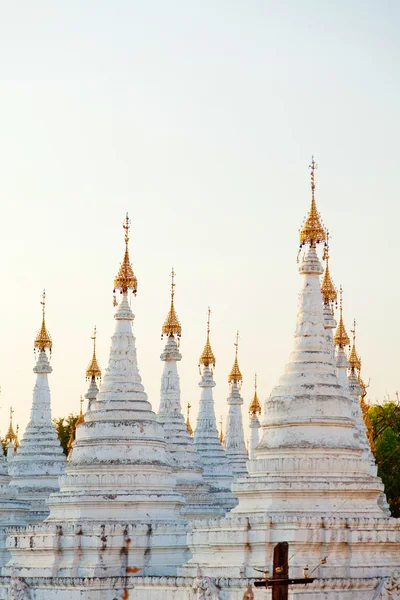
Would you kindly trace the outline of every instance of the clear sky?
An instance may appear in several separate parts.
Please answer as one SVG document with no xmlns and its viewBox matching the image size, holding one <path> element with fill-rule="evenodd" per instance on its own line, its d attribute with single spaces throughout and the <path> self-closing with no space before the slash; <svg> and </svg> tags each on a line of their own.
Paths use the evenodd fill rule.
<svg viewBox="0 0 400 600">
<path fill-rule="evenodd" d="M 259 0 L 151 0 L 21 1 L 17 3 L 2 1 L 0 22 L 0 199 L 1 295 L 0 332 L 1 432 L 6 432 L 10 403 L 23 430 L 28 420 L 34 382 L 33 341 L 41 322 L 40 295 L 45 286 L 48 300 L 47 323 L 54 342 L 51 384 L 53 412 L 57 417 L 79 409 L 79 396 L 86 392 L 85 370 L 91 357 L 91 331 L 97 324 L 99 361 L 104 369 L 114 325 L 112 301 L 113 279 L 123 255 L 122 219 L 128 210 L 132 221 L 131 257 L 140 288 L 133 305 L 140 371 L 153 408 L 159 407 L 161 327 L 168 310 L 171 266 L 176 270 L 176 307 L 183 326 L 181 374 L 182 403 L 191 402 L 196 415 L 199 396 L 198 358 L 204 345 L 207 307 L 212 306 L 212 346 L 217 359 L 215 396 L 218 416 L 226 411 L 227 377 L 234 358 L 235 331 L 240 330 L 239 363 L 244 377 L 243 394 L 246 406 L 251 399 L 254 371 L 258 372 L 260 398 L 265 399 L 280 376 L 291 349 L 300 279 L 297 269 L 298 230 L 310 204 L 308 164 L 313 153 L 318 164 L 316 198 L 322 216 L 331 233 L 331 272 L 335 283 L 344 287 L 344 316 L 348 331 L 355 316 L 358 322 L 358 346 L 373 402 L 399 389 L 399 206 L 400 6 L 397 1 Z"/>
</svg>

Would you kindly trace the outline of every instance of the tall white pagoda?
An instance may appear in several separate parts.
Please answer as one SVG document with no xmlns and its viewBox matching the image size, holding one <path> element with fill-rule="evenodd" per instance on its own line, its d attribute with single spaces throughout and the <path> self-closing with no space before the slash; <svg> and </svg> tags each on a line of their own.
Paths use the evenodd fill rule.
<svg viewBox="0 0 400 600">
<path fill-rule="evenodd" d="M 201 377 L 199 384 L 201 395 L 196 427 L 194 434 L 194 443 L 199 454 L 204 471 L 203 476 L 205 480 L 210 486 L 212 492 L 221 506 L 227 511 L 233 508 L 238 503 L 231 490 L 233 479 L 232 468 L 221 442 L 217 429 L 213 395 L 215 384 L 213 377 L 213 369 L 216 363 L 215 357 L 210 344 L 210 318 L 211 312 L 208 308 L 207 335 L 206 344 L 200 357 L 199 366 Z"/>
<path fill-rule="evenodd" d="M 225 512 L 224 508 L 218 505 L 216 498 L 203 478 L 203 471 L 201 460 L 189 430 L 190 422 L 186 423 L 182 413 L 180 384 L 177 364 L 182 358 L 178 345 L 181 337 L 182 328 L 175 310 L 174 299 L 175 292 L 174 271 L 172 269 L 171 298 L 170 308 L 162 329 L 162 336 L 166 336 L 166 345 L 160 358 L 164 363 L 164 367 L 161 382 L 161 389 L 160 406 L 157 417 L 158 421 L 163 425 L 167 446 L 172 458 L 174 471 L 177 478 L 177 489 L 186 497 L 186 503 L 182 510 L 182 514 L 189 519 L 223 516 Z"/>
<path fill-rule="evenodd" d="M 239 332 L 237 333 L 235 345 L 235 356 L 234 363 L 229 375 L 228 380 L 230 391 L 227 401 L 229 408 L 228 412 L 226 429 L 223 443 L 228 459 L 231 465 L 234 478 L 248 475 L 246 464 L 248 457 L 245 443 L 243 426 L 242 411 L 243 399 L 240 394 L 240 390 L 242 383 L 242 375 L 239 367 L 238 360 Z"/>
<path fill-rule="evenodd" d="M 112 337 L 108 367 L 96 399 L 78 427 L 65 474 L 60 479 L 60 491 L 49 498 L 50 515 L 45 523 L 36 527 L 14 530 L 8 541 L 13 556 L 5 571 L 12 576 L 35 578 L 29 582 L 36 586 L 36 598 L 45 598 L 49 578 L 79 578 L 70 582 L 71 589 L 66 597 L 73 598 L 74 590 L 79 593 L 80 578 L 90 578 L 95 589 L 107 587 L 109 595 L 98 595 L 92 590 L 86 598 L 107 598 L 122 597 L 128 575 L 173 575 L 188 556 L 186 537 L 188 525 L 180 513 L 186 499 L 176 489 L 176 480 L 162 425 L 157 420 L 143 387 L 137 364 L 135 338 L 132 331 L 133 314 L 128 301 L 128 291 L 136 294 L 137 282 L 129 258 L 129 218 L 124 222 L 125 236 L 125 254 L 113 286 L 121 292 L 121 299 L 115 311 L 115 331 Z M 96 578 L 102 578 L 103 583 L 96 584 Z"/>
<path fill-rule="evenodd" d="M 91 338 L 93 341 L 93 351 L 92 358 L 90 362 L 86 371 L 86 378 L 89 383 L 89 387 L 85 397 L 88 401 L 88 410 L 90 410 L 92 405 L 95 401 L 99 392 L 98 384 L 101 380 L 102 373 L 97 359 L 96 352 L 96 347 L 97 329 L 95 326 L 93 334 Z"/>
<path fill-rule="evenodd" d="M 19 498 L 29 501 L 30 505 L 30 510 L 27 518 L 29 523 L 36 523 L 44 520 L 49 515 L 49 509 L 46 502 L 51 493 L 59 490 L 59 478 L 64 472 L 66 459 L 52 421 L 50 392 L 48 380 L 48 376 L 52 371 L 47 353 L 51 355 L 52 347 L 52 340 L 47 329 L 45 318 L 45 292 L 43 292 L 42 301 L 42 324 L 34 343 L 34 347 L 38 354 L 36 365 L 33 370 L 37 375 L 33 396 L 30 419 L 20 444 L 15 455 L 9 463 L 9 471 L 11 478 L 11 485 L 17 487 L 19 491 Z"/>
<path fill-rule="evenodd" d="M 260 433 L 261 425 L 258 417 L 261 415 L 261 405 L 258 397 L 257 390 L 257 374 L 255 374 L 254 381 L 254 395 L 249 407 L 249 416 L 250 420 L 249 425 L 250 432 L 249 445 L 249 459 L 255 459 L 255 452 L 260 440 Z"/>
</svg>

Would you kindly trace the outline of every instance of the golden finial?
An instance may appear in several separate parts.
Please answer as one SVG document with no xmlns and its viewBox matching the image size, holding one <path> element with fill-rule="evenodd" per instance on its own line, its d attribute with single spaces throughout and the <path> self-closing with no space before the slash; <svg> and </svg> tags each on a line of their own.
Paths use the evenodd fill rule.
<svg viewBox="0 0 400 600">
<path fill-rule="evenodd" d="M 223 419 L 222 415 L 221 415 L 219 423 L 220 424 L 220 428 L 219 439 L 221 444 L 222 444 L 224 440 L 223 429 Z"/>
<path fill-rule="evenodd" d="M 165 335 L 169 337 L 176 335 L 180 339 L 182 329 L 174 307 L 174 296 L 175 292 L 174 289 L 176 284 L 174 282 L 175 273 L 172 267 L 171 278 L 171 302 L 170 309 L 162 328 L 162 337 Z"/>
<path fill-rule="evenodd" d="M 242 383 L 242 376 L 238 363 L 238 358 L 237 360 L 238 354 L 239 336 L 239 332 L 237 332 L 236 336 L 236 340 L 234 344 L 236 348 L 235 353 L 235 358 L 234 363 L 229 375 L 228 380 L 229 383 L 235 382 L 240 383 Z"/>
<path fill-rule="evenodd" d="M 254 385 L 254 394 L 251 404 L 250 402 L 249 410 L 250 420 L 251 420 L 258 415 L 256 414 L 261 414 L 261 406 L 257 393 L 257 375 L 255 372 Z"/>
<path fill-rule="evenodd" d="M 20 445 L 19 440 L 19 426 L 17 423 L 16 430 L 16 439 L 15 446 L 17 449 Z"/>
<path fill-rule="evenodd" d="M 44 350 L 48 348 L 50 352 L 50 357 L 52 350 L 52 340 L 48 331 L 46 327 L 45 318 L 45 308 L 46 294 L 44 289 L 41 302 L 42 308 L 42 323 L 41 328 L 38 333 L 35 340 L 34 344 L 34 348 L 40 350 Z"/>
<path fill-rule="evenodd" d="M 135 296 L 136 295 L 137 289 L 137 279 L 134 273 L 130 262 L 128 245 L 129 239 L 130 220 L 127 213 L 123 227 L 125 231 L 125 252 L 123 262 L 122 262 L 118 273 L 114 281 L 114 294 L 116 289 L 119 289 L 121 293 L 126 294 L 130 288 Z"/>
<path fill-rule="evenodd" d="M 326 231 L 322 225 L 320 216 L 317 210 L 315 199 L 315 171 L 317 166 L 312 156 L 312 161 L 309 167 L 311 170 L 311 185 L 312 195 L 310 211 L 300 231 L 300 248 L 308 242 L 312 248 L 317 244 L 326 240 Z"/>
<path fill-rule="evenodd" d="M 354 320 L 354 324 L 353 327 L 354 327 L 351 331 L 353 337 L 353 341 L 351 351 L 348 359 L 349 363 L 350 369 L 355 370 L 360 370 L 361 368 L 361 360 L 357 354 L 356 349 L 355 343 L 356 337 L 356 320 Z"/>
<path fill-rule="evenodd" d="M 82 396 L 80 398 L 80 413 L 76 421 L 76 427 L 82 423 L 84 422 L 84 418 L 83 411 L 82 409 L 84 400 Z"/>
<path fill-rule="evenodd" d="M 207 332 L 207 337 L 205 346 L 199 360 L 199 367 L 201 364 L 207 367 L 211 365 L 215 367 L 216 362 L 215 357 L 212 351 L 209 338 L 210 330 L 210 319 L 211 311 L 209 307 L 208 309 Z"/>
<path fill-rule="evenodd" d="M 102 374 L 97 360 L 96 353 L 96 345 L 97 329 L 95 325 L 92 337 L 91 338 L 93 341 L 93 354 L 92 359 L 86 371 L 86 377 L 89 381 L 89 379 L 96 379 L 96 378 L 100 379 Z"/>
<path fill-rule="evenodd" d="M 187 417 L 186 424 L 187 430 L 192 437 L 193 434 L 193 430 L 190 423 L 190 413 L 191 405 L 188 401 L 187 408 Z"/>
<path fill-rule="evenodd" d="M 340 286 L 340 316 L 338 325 L 335 333 L 334 340 L 334 344 L 342 348 L 350 344 L 350 340 L 345 328 L 343 321 L 342 313 L 343 309 L 342 294 L 342 286 Z"/>
<path fill-rule="evenodd" d="M 326 241 L 324 250 L 323 259 L 326 263 L 325 271 L 321 285 L 321 291 L 325 305 L 333 305 L 337 300 L 337 292 L 332 281 L 329 269 L 329 233 L 327 230 L 326 235 Z"/>
<path fill-rule="evenodd" d="M 10 422 L 8 430 L 4 439 L 5 439 L 6 442 L 10 443 L 10 442 L 14 443 L 14 447 L 19 447 L 18 438 L 13 428 L 12 417 L 14 411 L 12 407 L 10 407 Z"/>
</svg>

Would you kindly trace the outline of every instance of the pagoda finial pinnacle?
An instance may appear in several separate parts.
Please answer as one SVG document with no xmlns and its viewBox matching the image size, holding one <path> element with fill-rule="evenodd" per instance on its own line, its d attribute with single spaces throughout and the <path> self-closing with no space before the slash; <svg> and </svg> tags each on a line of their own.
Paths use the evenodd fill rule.
<svg viewBox="0 0 400 600">
<path fill-rule="evenodd" d="M 206 368 L 211 365 L 215 368 L 216 361 L 210 343 L 209 335 L 210 333 L 210 322 L 211 310 L 209 306 L 208 310 L 207 329 L 207 337 L 205 346 L 199 360 L 199 366 L 203 364 Z"/>
<path fill-rule="evenodd" d="M 129 239 L 130 220 L 127 212 L 126 217 L 122 225 L 125 232 L 124 238 L 125 242 L 125 250 L 124 257 L 117 275 L 114 281 L 114 294 L 116 289 L 119 289 L 122 294 L 126 294 L 130 288 L 135 296 L 137 292 L 137 280 L 130 262 L 128 245 Z M 114 296 L 114 305 L 116 301 Z"/>
<path fill-rule="evenodd" d="M 321 218 L 316 207 L 315 196 L 315 170 L 318 168 L 312 155 L 312 160 L 309 166 L 311 173 L 311 189 L 312 193 L 310 210 L 301 230 L 300 231 L 300 248 L 308 243 L 311 247 L 315 247 L 317 243 L 322 242 L 326 240 L 326 232 L 321 222 Z"/>
<path fill-rule="evenodd" d="M 92 337 L 91 338 L 93 341 L 93 354 L 92 359 L 86 371 L 86 379 L 100 379 L 102 374 L 97 360 L 96 353 L 96 347 L 97 329 L 95 325 Z"/>
<path fill-rule="evenodd" d="M 340 287 L 340 316 L 338 325 L 335 333 L 334 340 L 335 345 L 340 346 L 338 347 L 343 348 L 350 344 L 350 340 L 346 331 L 343 321 L 343 290 L 341 285 Z"/>
<path fill-rule="evenodd" d="M 171 277 L 171 300 L 170 309 L 162 328 L 162 333 L 161 338 L 165 335 L 172 338 L 175 334 L 179 339 L 181 336 L 182 328 L 176 313 L 174 305 L 175 285 L 174 281 L 175 275 L 174 268 L 172 268 Z"/>
<path fill-rule="evenodd" d="M 324 274 L 323 279 L 321 285 L 321 291 L 323 298 L 325 304 L 331 306 L 333 313 L 333 306 L 336 301 L 337 303 L 337 292 L 332 280 L 329 269 L 329 232 L 327 229 L 326 234 L 326 240 L 324 249 L 323 260 L 325 260 L 326 265 Z"/>
<path fill-rule="evenodd" d="M 46 294 L 47 293 L 43 289 L 42 298 L 40 303 L 42 306 L 42 323 L 41 328 L 38 333 L 35 339 L 34 345 L 34 349 L 42 350 L 49 349 L 50 355 L 51 357 L 52 347 L 52 340 L 50 335 L 47 329 L 45 319 Z"/>
<path fill-rule="evenodd" d="M 191 405 L 188 401 L 187 408 L 187 415 L 186 426 L 187 430 L 192 437 L 193 434 L 193 430 L 190 421 L 190 413 Z"/>
<path fill-rule="evenodd" d="M 238 356 L 239 336 L 239 332 L 237 331 L 235 343 L 234 342 L 235 348 L 235 358 L 234 363 L 229 375 L 228 380 L 229 383 L 237 382 L 238 384 L 242 383 L 242 376 L 238 363 Z"/>
<path fill-rule="evenodd" d="M 223 429 L 223 417 L 221 414 L 219 424 L 220 424 L 220 428 L 219 439 L 221 444 L 222 444 L 224 440 Z"/>
<path fill-rule="evenodd" d="M 249 410 L 250 420 L 254 420 L 252 419 L 258 415 L 256 414 L 261 414 L 261 406 L 257 393 L 257 373 L 255 373 L 254 380 L 254 395 L 249 407 Z"/>
<path fill-rule="evenodd" d="M 356 348 L 355 342 L 356 338 L 356 321 L 355 318 L 353 324 L 353 328 L 351 331 L 353 339 L 352 346 L 349 357 L 349 363 L 350 369 L 360 371 L 361 369 L 361 360 L 357 353 Z"/>
<path fill-rule="evenodd" d="M 9 427 L 4 439 L 8 443 L 12 442 L 16 448 L 19 444 L 17 435 L 14 431 L 13 426 L 13 415 L 14 411 L 11 405 L 10 408 L 10 422 Z M 18 427 L 17 430 L 18 432 Z"/>
<path fill-rule="evenodd" d="M 80 424 L 84 422 L 83 408 L 83 404 L 84 400 L 82 396 L 80 396 L 80 413 L 76 422 L 76 427 Z"/>
</svg>

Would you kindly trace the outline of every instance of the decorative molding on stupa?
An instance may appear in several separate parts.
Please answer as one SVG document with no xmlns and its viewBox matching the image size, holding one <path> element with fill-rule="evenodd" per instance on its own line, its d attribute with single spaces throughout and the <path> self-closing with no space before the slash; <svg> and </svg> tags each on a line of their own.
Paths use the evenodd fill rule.
<svg viewBox="0 0 400 600">
<path fill-rule="evenodd" d="M 185 496 L 186 503 L 182 510 L 182 514 L 189 519 L 208 518 L 214 516 L 222 516 L 225 512 L 222 507 L 218 505 L 214 496 L 210 491 L 210 487 L 203 479 L 203 470 L 200 458 L 189 430 L 190 423 L 188 415 L 186 424 L 182 411 L 180 385 L 177 364 L 182 358 L 178 348 L 178 343 L 181 336 L 182 329 L 177 316 L 174 305 L 175 284 L 174 279 L 176 275 L 172 269 L 171 298 L 170 310 L 162 328 L 162 335 L 166 337 L 166 345 L 160 358 L 164 363 L 161 385 L 160 405 L 157 417 L 158 422 L 163 425 L 167 446 L 172 458 L 173 469 L 177 479 L 177 490 Z"/>
<path fill-rule="evenodd" d="M 188 556 L 187 543 L 188 522 L 180 515 L 186 499 L 176 489 L 176 478 L 164 434 L 163 426 L 159 423 L 144 390 L 138 368 L 135 340 L 132 329 L 133 314 L 128 301 L 128 291 L 136 292 L 137 281 L 130 263 L 128 246 L 130 222 L 127 216 L 125 223 L 125 252 L 123 262 L 115 281 L 115 289 L 120 291 L 122 297 L 115 311 L 115 331 L 112 338 L 108 365 L 97 397 L 76 428 L 76 435 L 65 473 L 60 479 L 60 491 L 51 495 L 49 502 L 50 514 L 45 525 L 39 526 L 33 531 L 13 531 L 17 544 L 7 568 L 9 573 L 30 573 L 35 576 L 106 577 L 125 575 L 124 561 L 142 575 L 173 575 Z"/>
<path fill-rule="evenodd" d="M 234 478 L 248 475 L 246 464 L 248 457 L 245 442 L 241 407 L 243 404 L 243 400 L 240 394 L 240 389 L 242 382 L 242 376 L 238 362 L 238 353 L 239 333 L 237 333 L 235 344 L 235 358 L 234 363 L 228 378 L 228 382 L 230 387 L 230 393 L 227 402 L 229 407 L 223 444 L 226 454 L 231 465 Z"/>
<path fill-rule="evenodd" d="M 199 386 L 201 390 L 201 395 L 196 427 L 194 435 L 194 443 L 199 454 L 204 471 L 203 476 L 205 480 L 211 487 L 211 491 L 216 497 L 219 504 L 227 511 L 234 507 L 237 501 L 231 490 L 233 479 L 232 467 L 221 444 L 217 428 L 213 395 L 214 382 L 212 369 L 215 365 L 215 357 L 210 344 L 210 309 L 208 310 L 207 337 L 205 347 L 200 357 L 199 364 L 201 375 Z"/>
<path fill-rule="evenodd" d="M 19 489 L 19 498 L 26 500 L 30 503 L 30 510 L 27 520 L 32 523 L 40 522 L 48 516 L 49 510 L 46 501 L 51 493 L 59 490 L 59 478 L 64 472 L 66 460 L 54 426 L 52 422 L 50 392 L 48 381 L 48 376 L 52 371 L 46 351 L 52 352 L 52 341 L 47 329 L 45 318 L 45 292 L 43 292 L 42 301 L 42 325 L 36 338 L 34 346 L 38 354 L 37 361 L 33 371 L 37 375 L 33 395 L 30 419 L 16 453 L 9 465 L 9 471 L 11 478 L 11 484 Z"/>
</svg>

